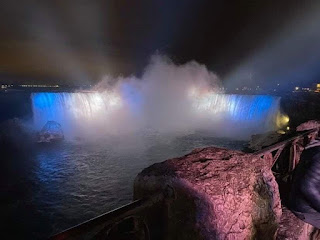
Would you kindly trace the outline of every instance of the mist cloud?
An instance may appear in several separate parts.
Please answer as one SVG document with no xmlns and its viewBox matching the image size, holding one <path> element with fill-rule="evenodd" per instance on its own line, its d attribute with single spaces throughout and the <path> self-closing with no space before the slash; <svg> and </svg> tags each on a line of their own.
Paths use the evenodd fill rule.
<svg viewBox="0 0 320 240">
<path fill-rule="evenodd" d="M 86 137 L 97 137 L 115 135 L 146 134 L 177 135 L 193 133 L 197 131 L 206 131 L 218 136 L 237 138 L 246 138 L 254 133 L 266 131 L 274 128 L 274 119 L 279 111 L 279 99 L 269 96 L 255 96 L 225 95 L 221 90 L 219 78 L 204 66 L 194 61 L 179 65 L 174 64 L 169 58 L 159 55 L 154 55 L 140 78 L 134 76 L 113 78 L 105 75 L 100 82 L 89 92 L 68 93 L 33 93 L 33 108 L 36 125 L 40 126 L 49 120 L 57 120 L 70 135 L 82 135 Z"/>
</svg>

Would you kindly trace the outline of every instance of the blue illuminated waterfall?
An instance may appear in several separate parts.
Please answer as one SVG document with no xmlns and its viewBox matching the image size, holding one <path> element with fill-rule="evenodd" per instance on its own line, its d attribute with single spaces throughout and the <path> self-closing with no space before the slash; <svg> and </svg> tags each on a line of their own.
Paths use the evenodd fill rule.
<svg viewBox="0 0 320 240">
<path fill-rule="evenodd" d="M 262 124 L 271 120 L 279 113 L 280 105 L 280 99 L 279 97 L 260 95 L 241 95 L 215 94 L 211 94 L 206 96 L 197 98 L 194 103 L 195 107 L 199 110 L 203 110 L 210 114 L 214 116 L 224 116 L 225 120 L 232 121 L 240 123 L 250 123 L 255 122 L 258 124 Z"/>
<path fill-rule="evenodd" d="M 77 131 L 83 127 L 91 130 L 95 128 L 96 132 L 102 133 L 116 128 L 123 129 L 135 122 L 146 122 L 143 109 L 144 107 L 142 98 L 135 102 L 130 98 L 124 98 L 117 94 L 104 92 L 80 92 L 78 93 L 35 93 L 31 94 L 33 111 L 33 118 L 35 127 L 39 129 L 49 120 L 53 120 L 59 122 L 63 127 L 66 132 L 70 130 Z M 220 133 L 219 135 L 231 135 L 227 133 L 244 133 L 247 135 L 276 129 L 276 119 L 280 111 L 280 97 L 257 95 L 208 94 L 203 96 L 194 97 L 191 102 L 188 102 L 188 114 L 177 119 L 181 122 L 189 121 L 189 127 L 196 129 L 202 126 Z M 166 121 L 167 112 L 161 121 Z M 175 119 L 174 115 L 169 120 Z M 148 127 L 153 124 L 147 123 Z M 139 119 L 136 115 L 141 115 Z M 176 126 L 181 125 L 178 122 Z M 192 121 L 188 120 L 193 117 Z"/>
<path fill-rule="evenodd" d="M 112 113 L 121 106 L 121 99 L 111 93 L 110 94 L 94 92 L 68 93 L 53 93 L 45 92 L 43 93 L 34 93 L 31 95 L 34 127 L 38 129 L 42 127 L 47 121 L 56 121 L 62 125 L 64 132 L 69 133 L 73 131 L 79 131 L 85 127 L 88 128 L 96 124 L 107 125 Z"/>
</svg>

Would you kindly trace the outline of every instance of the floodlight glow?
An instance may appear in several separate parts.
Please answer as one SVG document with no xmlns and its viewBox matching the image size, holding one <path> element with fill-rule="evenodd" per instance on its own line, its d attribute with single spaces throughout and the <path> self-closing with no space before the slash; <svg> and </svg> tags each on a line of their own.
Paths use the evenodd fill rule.
<svg viewBox="0 0 320 240">
<path fill-rule="evenodd" d="M 284 114 L 280 113 L 278 113 L 276 117 L 276 123 L 277 127 L 282 128 L 286 126 L 286 124 L 287 126 L 290 120 L 288 116 Z"/>
</svg>

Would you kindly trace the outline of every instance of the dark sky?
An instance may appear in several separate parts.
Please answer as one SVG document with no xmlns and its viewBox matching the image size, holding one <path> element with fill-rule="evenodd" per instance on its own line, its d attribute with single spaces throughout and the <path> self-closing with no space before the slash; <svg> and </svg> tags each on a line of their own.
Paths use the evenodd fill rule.
<svg viewBox="0 0 320 240">
<path fill-rule="evenodd" d="M 28 81 L 55 81 L 75 83 L 94 83 L 104 74 L 120 75 L 139 74 L 153 53 L 158 52 L 165 54 L 178 63 L 194 60 L 207 65 L 209 69 L 217 73 L 224 81 L 237 82 L 247 79 L 257 78 L 256 82 L 278 81 L 278 76 L 285 78 L 295 65 L 290 63 L 286 64 L 286 60 L 281 61 L 282 66 L 277 65 L 279 70 L 272 73 L 275 66 L 269 66 L 278 56 L 277 44 L 287 37 L 290 39 L 290 29 L 304 34 L 301 29 L 305 29 L 303 21 L 315 7 L 315 1 L 287 0 L 244 0 L 240 1 L 212 0 L 143 0 L 114 0 L 110 1 L 94 0 L 43 0 L 39 1 L 25 0 L 2 0 L 0 8 L 0 74 L 2 83 L 9 76 L 22 77 Z M 290 57 L 289 53 L 296 50 L 295 42 L 286 44 L 292 45 L 283 55 Z M 312 79 L 317 78 L 320 74 L 314 70 L 318 68 L 317 63 L 313 68 L 305 71 L 313 71 Z M 320 61 L 320 53 L 313 57 L 312 64 Z M 310 32 L 313 42 L 319 39 Z M 270 46 L 270 51 L 265 52 L 266 46 Z M 304 41 L 299 44 L 309 44 Z M 262 64 L 261 59 L 267 59 Z M 316 44 L 311 48 L 318 48 Z M 305 51 L 301 51 L 299 56 Z"/>
</svg>

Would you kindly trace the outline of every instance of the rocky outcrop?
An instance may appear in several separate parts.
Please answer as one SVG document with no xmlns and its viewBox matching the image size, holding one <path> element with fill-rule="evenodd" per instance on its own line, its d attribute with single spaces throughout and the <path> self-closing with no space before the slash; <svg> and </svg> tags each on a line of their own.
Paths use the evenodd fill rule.
<svg viewBox="0 0 320 240">
<path fill-rule="evenodd" d="M 290 211 L 287 208 L 283 207 L 282 215 L 277 235 L 277 240 L 307 240 L 312 239 L 316 240 L 317 239 L 319 240 L 320 238 L 319 230 L 317 230 L 312 226 L 309 224 L 302 221 L 298 218 Z"/>
<path fill-rule="evenodd" d="M 58 123 L 54 121 L 48 121 L 44 126 L 40 132 L 38 133 L 37 140 L 38 143 L 47 143 L 58 142 L 64 140 L 64 136 L 61 125 Z"/>
<path fill-rule="evenodd" d="M 305 122 L 299 125 L 296 129 L 296 131 L 304 131 L 313 129 L 318 128 L 320 127 L 320 121 L 312 120 Z"/>
<path fill-rule="evenodd" d="M 168 204 L 166 211 L 167 235 L 168 239 L 275 239 L 276 232 L 281 215 L 281 207 L 278 186 L 270 169 L 270 164 L 250 154 L 219 148 L 211 147 L 209 148 L 197 149 L 183 157 L 168 160 L 164 162 L 155 164 L 142 171 L 135 180 L 134 189 L 134 198 L 136 199 L 147 196 L 164 189 L 169 185 L 175 190 L 175 199 Z"/>
<path fill-rule="evenodd" d="M 320 119 L 320 110 L 319 106 L 320 98 L 320 94 L 304 93 L 296 93 L 292 94 L 284 95 L 281 98 L 281 110 L 289 115 L 290 121 L 290 127 L 293 129 L 299 125 L 300 123 L 308 121 L 314 119 Z"/>
<path fill-rule="evenodd" d="M 252 151 L 257 151 L 262 149 L 266 147 L 276 143 L 280 141 L 283 135 L 275 131 L 273 132 L 269 132 L 262 134 L 260 134 L 252 135 L 248 145 L 248 149 Z"/>
</svg>

